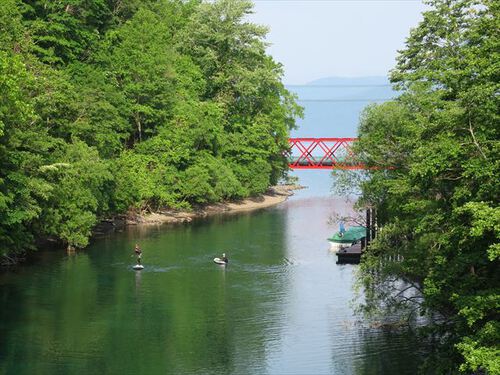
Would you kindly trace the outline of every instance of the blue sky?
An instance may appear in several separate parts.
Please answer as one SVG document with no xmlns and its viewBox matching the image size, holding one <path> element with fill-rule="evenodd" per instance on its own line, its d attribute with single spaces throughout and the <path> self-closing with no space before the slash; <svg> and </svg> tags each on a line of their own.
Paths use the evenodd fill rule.
<svg viewBox="0 0 500 375">
<path fill-rule="evenodd" d="M 267 49 L 275 59 L 283 64 L 285 69 L 284 84 L 303 84 L 319 78 L 335 76 L 349 77 L 362 76 L 384 76 L 395 64 L 397 50 L 402 48 L 411 27 L 416 26 L 421 19 L 421 12 L 426 8 L 420 1 L 406 0 L 254 0 L 255 14 L 251 16 L 251 20 L 256 23 L 267 25 L 270 29 L 267 39 L 271 46 Z"/>
</svg>

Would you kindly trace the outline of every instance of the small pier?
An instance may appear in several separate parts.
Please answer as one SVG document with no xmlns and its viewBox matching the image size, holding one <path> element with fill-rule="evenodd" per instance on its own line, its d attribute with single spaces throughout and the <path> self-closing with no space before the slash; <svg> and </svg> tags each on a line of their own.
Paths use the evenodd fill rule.
<svg viewBox="0 0 500 375">
<path fill-rule="evenodd" d="M 360 264 L 362 254 L 366 247 L 368 247 L 371 241 L 375 238 L 377 230 L 377 219 L 376 212 L 373 208 L 369 207 L 366 210 L 366 219 L 365 226 L 361 227 L 351 227 L 343 236 L 339 233 L 335 234 L 332 238 L 328 239 L 332 242 L 342 243 L 344 239 L 349 239 L 351 245 L 343 248 L 337 251 L 337 264 Z"/>
<path fill-rule="evenodd" d="M 337 264 L 359 264 L 361 259 L 362 251 L 362 243 L 357 243 L 351 246 L 341 249 L 337 252 Z"/>
</svg>

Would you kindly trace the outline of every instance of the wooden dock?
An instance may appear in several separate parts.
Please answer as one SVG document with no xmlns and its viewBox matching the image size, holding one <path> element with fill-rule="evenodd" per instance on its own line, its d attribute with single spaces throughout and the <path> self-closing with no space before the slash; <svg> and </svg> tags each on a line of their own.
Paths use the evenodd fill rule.
<svg viewBox="0 0 500 375">
<path fill-rule="evenodd" d="M 361 257 L 362 253 L 362 245 L 361 243 L 357 243 L 349 247 L 340 250 L 336 253 L 338 258 L 337 260 L 337 264 L 359 264 L 360 262 Z"/>
</svg>

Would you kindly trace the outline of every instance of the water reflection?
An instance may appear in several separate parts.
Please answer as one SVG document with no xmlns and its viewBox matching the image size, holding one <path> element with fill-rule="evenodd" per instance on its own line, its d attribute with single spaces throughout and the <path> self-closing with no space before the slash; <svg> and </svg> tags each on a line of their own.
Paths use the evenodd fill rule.
<svg viewBox="0 0 500 375">
<path fill-rule="evenodd" d="M 140 270 L 136 271 L 135 272 L 135 289 L 137 294 L 139 293 L 141 285 L 142 271 Z"/>
<path fill-rule="evenodd" d="M 69 257 L 62 253 L 50 253 L 37 263 L 0 277 L 0 299 L 7 308 L 0 309 L 0 373 L 30 374 L 102 373 L 247 374 L 366 374 L 373 373 L 396 374 L 404 373 L 404 364 L 419 361 L 413 350 L 417 344 L 398 334 L 392 336 L 358 326 L 349 304 L 352 297 L 353 266 L 339 267 L 325 240 L 331 233 L 326 220 L 332 209 L 349 210 L 349 205 L 332 199 L 295 199 L 277 208 L 250 214 L 212 218 L 181 226 L 137 228 L 96 241 L 88 250 Z M 143 250 L 144 271 L 133 271 L 131 253 L 137 241 Z M 227 268 L 214 264 L 213 258 L 225 251 L 231 260 Z"/>
</svg>

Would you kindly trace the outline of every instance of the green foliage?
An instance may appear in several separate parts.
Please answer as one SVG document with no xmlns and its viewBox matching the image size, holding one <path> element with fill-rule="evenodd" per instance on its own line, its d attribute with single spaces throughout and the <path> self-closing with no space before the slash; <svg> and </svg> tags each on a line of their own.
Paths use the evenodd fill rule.
<svg viewBox="0 0 500 375">
<path fill-rule="evenodd" d="M 23 45 L 22 41 L 24 39 L 21 13 L 16 4 L 16 0 L 4 0 L 0 9 L 0 30 L 2 31 L 0 34 L 0 50 L 8 52 L 21 49 Z"/>
<path fill-rule="evenodd" d="M 433 370 L 443 374 L 463 372 L 498 374 L 500 364 L 498 344 L 500 340 L 499 319 L 499 267 L 500 211 L 497 200 L 500 195 L 499 120 L 498 102 L 499 76 L 498 1 L 430 1 L 431 9 L 424 13 L 424 21 L 412 31 L 392 76 L 392 80 L 403 92 L 396 101 L 366 108 L 361 120 L 357 153 L 368 166 L 378 167 L 367 172 L 368 178 L 359 180 L 362 195 L 358 205 L 376 207 L 382 231 L 367 253 L 360 272 L 360 280 L 366 291 L 365 311 L 407 311 L 409 319 L 418 313 L 428 315 L 426 330 L 430 337 L 439 337 Z"/>
<path fill-rule="evenodd" d="M 222 143 L 221 152 L 224 157 L 230 158 L 237 169 L 236 174 L 245 179 L 250 167 L 254 173 L 259 173 L 257 168 L 250 161 L 264 160 L 272 169 L 265 168 L 271 183 L 276 183 L 286 169 L 286 159 L 282 151 L 287 149 L 288 130 L 293 127 L 295 117 L 302 115 L 301 108 L 297 106 L 292 95 L 286 91 L 281 81 L 282 67 L 266 55 L 263 37 L 266 33 L 266 28 L 245 21 L 245 17 L 252 12 L 251 2 L 243 1 L 222 0 L 211 4 L 201 4 L 190 18 L 185 28 L 175 36 L 180 51 L 191 57 L 200 68 L 207 84 L 201 98 L 218 102 L 224 111 L 223 122 L 226 138 Z M 248 192 L 253 193 L 262 192 L 262 178 L 256 178 L 258 187 L 248 186 Z"/>
<path fill-rule="evenodd" d="M 106 0 L 89 1 L 85 0 L 72 0 L 63 2 L 46 0 L 24 0 L 21 8 L 25 22 L 34 42 L 33 50 L 42 61 L 51 64 L 65 64 L 77 60 L 85 60 L 91 53 L 111 19 L 112 14 Z"/>
<path fill-rule="evenodd" d="M 51 143 L 43 128 L 36 126 L 36 115 L 30 102 L 28 92 L 33 83 L 34 78 L 27 70 L 20 56 L 15 55 L 0 51 L 0 90 L 3 94 L 0 98 L 0 242 L 0 255 L 5 255 L 11 252 L 20 251 L 30 245 L 31 235 L 29 228 L 30 221 L 36 218 L 41 213 L 40 201 L 47 197 L 50 187 L 45 181 L 37 176 L 36 168 L 43 160 L 43 155 Z"/>
<path fill-rule="evenodd" d="M 154 134 L 156 127 L 163 125 L 168 119 L 175 96 L 173 62 L 174 54 L 170 42 L 171 38 L 168 23 L 164 21 L 155 13 L 146 9 L 140 9 L 133 17 L 121 27 L 108 33 L 102 53 L 102 59 L 107 66 L 108 73 L 126 97 L 130 123 L 134 125 L 135 131 L 133 137 L 134 142 L 142 141 L 146 137 Z"/>
<path fill-rule="evenodd" d="M 131 0 L 93 1 L 5 0 L 0 8 L 0 206 L 0 239 L 2 260 L 31 246 L 34 239 L 50 237 L 70 246 L 86 246 L 93 226 L 101 217 L 134 210 L 155 211 L 164 207 L 188 209 L 196 205 L 262 193 L 287 172 L 287 164 L 284 154 L 288 147 L 288 134 L 301 110 L 281 82 L 282 68 L 265 53 L 265 28 L 247 22 L 245 17 L 251 12 L 251 3 L 240 0 L 226 0 L 203 4 L 198 1 L 145 1 Z"/>
<path fill-rule="evenodd" d="M 118 159 L 113 162 L 114 178 L 115 187 L 112 202 L 115 206 L 115 211 L 123 212 L 130 208 L 135 208 L 155 210 L 163 206 L 168 206 L 176 208 L 184 208 L 187 206 L 179 201 L 180 197 L 178 193 L 178 175 L 175 168 L 164 164 L 154 155 L 147 155 L 126 151 Z"/>
<path fill-rule="evenodd" d="M 116 157 L 125 149 L 133 128 L 128 119 L 130 115 L 127 101 L 123 92 L 116 87 L 106 72 L 89 65 L 73 64 L 70 70 L 75 89 L 78 93 L 78 99 L 74 106 L 74 119 L 71 123 L 70 132 L 70 138 L 77 138 L 94 147 L 98 150 L 101 157 L 108 158 Z"/>
<path fill-rule="evenodd" d="M 53 187 L 52 191 L 44 205 L 40 219 L 40 231 L 49 236 L 53 236 L 62 240 L 67 244 L 71 246 L 83 247 L 87 245 L 91 230 L 97 220 L 97 215 L 106 212 L 108 199 L 106 191 L 112 176 L 106 164 L 101 161 L 96 150 L 91 148 L 81 141 L 75 141 L 54 152 L 52 158 L 59 161 L 55 164 L 42 166 L 39 170 Z"/>
</svg>

